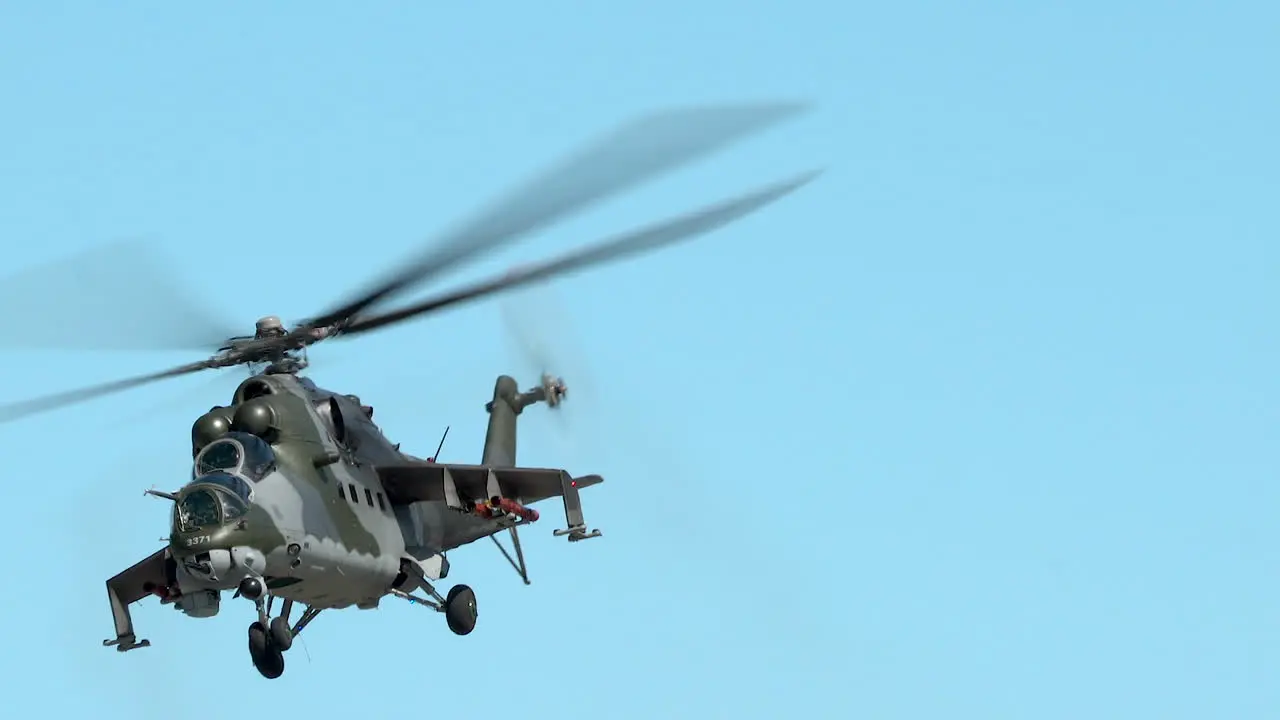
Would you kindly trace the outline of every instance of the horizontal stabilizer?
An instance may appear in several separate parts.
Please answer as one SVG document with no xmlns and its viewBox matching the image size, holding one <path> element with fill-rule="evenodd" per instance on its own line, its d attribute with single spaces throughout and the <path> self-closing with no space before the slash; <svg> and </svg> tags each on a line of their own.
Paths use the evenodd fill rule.
<svg viewBox="0 0 1280 720">
<path fill-rule="evenodd" d="M 571 481 L 573 486 L 579 489 L 581 489 L 602 483 L 604 481 L 602 476 L 593 474 L 594 475 L 587 475 L 575 478 Z"/>
</svg>

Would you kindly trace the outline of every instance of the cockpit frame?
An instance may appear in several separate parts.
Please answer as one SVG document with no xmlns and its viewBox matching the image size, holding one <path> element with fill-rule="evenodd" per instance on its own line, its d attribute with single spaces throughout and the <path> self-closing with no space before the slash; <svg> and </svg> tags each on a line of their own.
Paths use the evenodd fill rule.
<svg viewBox="0 0 1280 720">
<path fill-rule="evenodd" d="M 246 514 L 253 500 L 253 490 L 250 484 L 241 477 L 220 471 L 200 476 L 183 488 L 174 507 L 173 527 L 180 532 L 190 532 L 224 525 L 240 519 Z"/>
<path fill-rule="evenodd" d="M 275 453 L 266 441 L 252 434 L 232 431 L 227 433 L 201 449 L 194 459 L 192 467 L 192 480 L 214 473 L 223 473 L 244 478 L 252 482 L 259 481 L 276 468 L 276 460 Z"/>
<path fill-rule="evenodd" d="M 202 448 L 193 460 L 191 480 L 181 492 L 174 508 L 173 527 L 180 532 L 192 532 L 233 522 L 242 517 L 253 502 L 254 483 L 259 482 L 276 469 L 275 453 L 266 441 L 252 434 L 233 431 L 225 434 Z"/>
</svg>

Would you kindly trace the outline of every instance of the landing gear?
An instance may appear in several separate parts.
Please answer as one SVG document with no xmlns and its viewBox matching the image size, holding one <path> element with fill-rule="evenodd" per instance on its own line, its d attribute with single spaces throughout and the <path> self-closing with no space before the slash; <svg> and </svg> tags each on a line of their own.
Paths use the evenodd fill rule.
<svg viewBox="0 0 1280 720">
<path fill-rule="evenodd" d="M 446 597 L 442 597 L 422 572 L 420 567 L 415 563 L 402 563 L 402 571 L 416 579 L 417 583 L 432 599 L 428 599 L 394 588 L 390 590 L 391 594 L 415 604 L 430 608 L 445 615 L 446 622 L 451 631 L 460 636 L 470 634 L 475 628 L 478 617 L 478 611 L 475 593 L 470 587 L 460 584 L 453 587 Z"/>
<path fill-rule="evenodd" d="M 291 648 L 293 639 L 293 632 L 289 625 L 287 617 L 280 616 L 272 619 L 268 627 L 269 638 L 272 644 L 279 648 L 282 651 L 287 651 Z"/>
<path fill-rule="evenodd" d="M 474 591 L 466 585 L 457 585 L 450 590 L 444 604 L 444 611 L 447 623 L 451 631 L 458 635 L 463 636 L 468 634 L 474 630 L 478 617 L 477 603 Z"/>
<path fill-rule="evenodd" d="M 293 601 L 285 599 L 280 616 L 271 618 L 270 614 L 273 597 L 260 597 L 255 598 L 259 619 L 250 626 L 248 631 L 249 651 L 254 666 L 262 676 L 268 679 L 277 679 L 283 674 L 285 666 L 284 655 L 292 646 L 294 639 L 321 611 L 310 606 L 305 610 L 297 623 L 291 627 L 289 622 Z"/>
<path fill-rule="evenodd" d="M 284 668 L 283 649 L 276 644 L 260 622 L 254 622 L 249 628 L 249 651 L 255 668 L 267 679 L 277 679 L 283 674 Z"/>
</svg>

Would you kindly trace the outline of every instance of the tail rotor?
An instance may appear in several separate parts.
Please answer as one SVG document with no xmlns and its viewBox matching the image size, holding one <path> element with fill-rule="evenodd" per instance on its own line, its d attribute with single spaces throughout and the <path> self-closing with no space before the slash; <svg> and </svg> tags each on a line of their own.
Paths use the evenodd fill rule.
<svg viewBox="0 0 1280 720">
<path fill-rule="evenodd" d="M 580 362 L 572 362 L 571 358 L 580 359 L 583 355 L 573 346 L 568 311 L 545 286 L 514 293 L 502 300 L 500 307 L 506 338 L 517 359 L 521 375 L 537 377 L 548 408 L 554 411 L 560 432 L 566 438 L 572 434 L 571 428 L 576 411 L 566 411 L 564 404 L 568 397 L 569 387 L 561 372 L 567 370 L 576 378 L 575 386 L 582 388 L 586 375 Z"/>
</svg>

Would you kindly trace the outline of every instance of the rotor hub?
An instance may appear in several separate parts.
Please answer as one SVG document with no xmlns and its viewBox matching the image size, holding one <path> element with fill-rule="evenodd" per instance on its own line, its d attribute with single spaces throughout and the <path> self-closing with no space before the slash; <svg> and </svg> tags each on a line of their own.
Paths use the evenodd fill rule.
<svg viewBox="0 0 1280 720">
<path fill-rule="evenodd" d="M 278 316 L 271 315 L 260 318 L 255 324 L 255 337 L 259 339 L 274 337 L 279 337 L 285 335 L 287 331 L 281 319 Z"/>
</svg>

